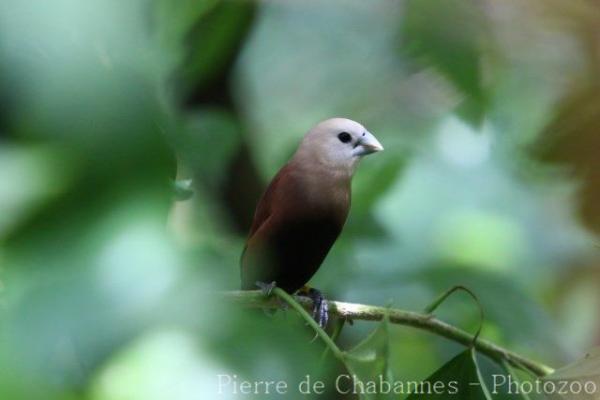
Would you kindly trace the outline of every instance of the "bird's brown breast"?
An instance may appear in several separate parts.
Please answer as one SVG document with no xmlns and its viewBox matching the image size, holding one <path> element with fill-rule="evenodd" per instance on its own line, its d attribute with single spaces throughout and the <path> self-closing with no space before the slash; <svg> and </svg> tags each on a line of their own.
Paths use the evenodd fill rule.
<svg viewBox="0 0 600 400">
<path fill-rule="evenodd" d="M 318 269 L 343 228 L 350 205 L 350 187 L 349 182 L 340 181 L 339 177 L 316 176 L 305 170 L 295 169 L 293 165 L 288 165 L 282 169 L 272 182 L 259 203 L 255 217 L 255 221 L 242 258 L 242 288 L 247 289 L 255 288 L 255 281 L 269 282 L 276 281 L 278 286 L 289 292 L 293 292 L 305 285 Z"/>
</svg>

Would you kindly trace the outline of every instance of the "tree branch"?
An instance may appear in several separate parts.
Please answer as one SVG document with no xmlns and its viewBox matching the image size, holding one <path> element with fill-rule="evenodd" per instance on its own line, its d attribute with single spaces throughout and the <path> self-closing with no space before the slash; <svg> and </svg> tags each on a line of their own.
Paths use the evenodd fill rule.
<svg viewBox="0 0 600 400">
<path fill-rule="evenodd" d="M 409 326 L 428 331 L 469 347 L 475 337 L 471 334 L 426 314 L 390 308 L 328 300 L 330 315 L 336 317 L 347 320 L 380 321 L 387 312 L 391 323 Z M 491 342 L 478 338 L 474 344 L 476 349 L 501 364 L 505 361 L 518 368 L 528 370 L 538 376 L 542 377 L 553 372 L 551 367 L 517 354 Z M 256 308 L 279 308 L 280 304 L 276 297 L 266 297 L 260 290 L 255 291 L 236 291 L 222 292 L 221 294 L 226 300 L 245 307 Z M 302 296 L 293 296 L 295 300 L 307 310 L 312 309 L 312 300 Z"/>
</svg>

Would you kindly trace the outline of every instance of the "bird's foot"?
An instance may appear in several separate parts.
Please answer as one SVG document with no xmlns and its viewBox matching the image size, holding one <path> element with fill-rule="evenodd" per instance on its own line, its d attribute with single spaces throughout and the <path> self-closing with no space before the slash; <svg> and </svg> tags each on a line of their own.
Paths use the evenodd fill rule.
<svg viewBox="0 0 600 400">
<path fill-rule="evenodd" d="M 259 281 L 254 282 L 258 288 L 260 288 L 263 293 L 267 297 L 271 295 L 273 290 L 276 286 L 276 282 L 272 281 L 271 283 L 267 283 Z"/>
<path fill-rule="evenodd" d="M 276 286 L 276 282 L 272 281 L 271 283 L 267 283 L 259 281 L 258 280 L 255 284 L 262 292 L 266 297 L 270 297 L 272 294 L 273 290 Z M 282 310 L 287 310 L 288 308 L 288 304 L 278 297 L 276 299 L 277 308 L 284 309 Z M 273 314 L 275 310 L 274 309 Z"/>
<path fill-rule="evenodd" d="M 309 298 L 313 301 L 313 306 L 312 315 L 315 320 L 321 328 L 325 328 L 327 324 L 329 317 L 328 308 L 328 304 L 326 300 L 320 291 L 316 289 L 306 287 L 300 290 L 300 294 Z"/>
</svg>

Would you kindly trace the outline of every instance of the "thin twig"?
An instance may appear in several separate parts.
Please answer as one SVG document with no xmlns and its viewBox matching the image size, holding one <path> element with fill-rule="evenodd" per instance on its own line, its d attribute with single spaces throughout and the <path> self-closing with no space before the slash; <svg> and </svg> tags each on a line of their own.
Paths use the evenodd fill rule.
<svg viewBox="0 0 600 400">
<path fill-rule="evenodd" d="M 469 333 L 426 314 L 377 306 L 341 302 L 328 300 L 329 310 L 330 315 L 335 317 L 354 320 L 380 321 L 387 312 L 391 323 L 409 326 L 428 331 L 437 335 L 470 347 L 475 337 Z M 504 360 L 517 368 L 526 369 L 538 376 L 544 376 L 553 372 L 552 368 L 546 365 L 517 354 L 491 342 L 478 338 L 474 346 L 480 353 L 484 354 L 500 363 Z M 221 293 L 222 297 L 229 301 L 245 307 L 258 308 L 276 308 L 280 306 L 275 297 L 267 298 L 262 292 L 258 291 L 230 291 Z M 343 357 L 343 353 L 331 340 L 327 334 L 315 323 L 317 332 L 331 349 L 336 357 Z M 302 296 L 293 296 L 297 303 L 309 311 L 312 307 L 312 300 Z M 291 302 L 290 305 L 296 309 Z"/>
<path fill-rule="evenodd" d="M 339 336 L 340 335 L 345 323 L 345 319 L 336 319 L 334 329 L 331 335 L 331 339 L 335 344 L 335 342 Z M 330 349 L 329 347 L 326 347 L 321 357 L 321 362 L 322 364 L 325 360 L 327 356 Z"/>
</svg>

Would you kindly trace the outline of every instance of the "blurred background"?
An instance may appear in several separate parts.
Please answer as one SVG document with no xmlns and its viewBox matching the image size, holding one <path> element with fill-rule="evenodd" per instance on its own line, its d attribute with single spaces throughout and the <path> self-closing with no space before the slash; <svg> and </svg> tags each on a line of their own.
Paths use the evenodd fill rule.
<svg viewBox="0 0 600 400">
<path fill-rule="evenodd" d="M 258 198 L 268 181 L 292 154 L 303 134 L 318 121 L 341 115 L 363 123 L 387 149 L 363 161 L 353 182 L 353 205 L 345 230 L 312 283 L 331 299 L 420 310 L 451 285 L 464 284 L 478 295 L 486 313 L 482 337 L 555 367 L 570 361 L 600 342 L 600 8 L 595 0 L 415 0 L 243 1 L 223 0 L 39 1 L 0 0 L 0 399 L 90 399 L 94 400 L 238 398 L 233 392 L 217 393 L 217 374 L 236 374 L 239 380 L 288 380 L 292 386 L 309 373 L 329 378 L 345 371 L 333 361 L 324 372 L 316 367 L 324 347 L 291 311 L 270 316 L 224 304 L 217 292 L 239 288 L 239 258 Z M 458 345 L 411 328 L 393 326 L 390 353 L 400 379 L 423 379 L 462 349 Z M 466 296 L 456 295 L 435 312 L 438 317 L 470 331 L 477 327 L 478 311 Z M 357 322 L 342 331 L 340 347 L 350 348 L 376 327 L 374 323 Z M 175 203 L 174 179 L 193 179 L 191 198 Z M 321 398 L 343 398 L 330 389 Z M 497 368 L 482 357 L 483 370 Z"/>
</svg>

